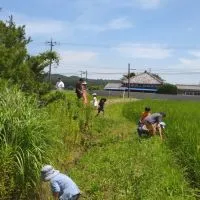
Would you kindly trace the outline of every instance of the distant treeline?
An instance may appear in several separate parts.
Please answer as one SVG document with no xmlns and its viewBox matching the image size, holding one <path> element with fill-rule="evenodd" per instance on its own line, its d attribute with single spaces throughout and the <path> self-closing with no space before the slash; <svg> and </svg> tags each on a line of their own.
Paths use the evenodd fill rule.
<svg viewBox="0 0 200 200">
<path fill-rule="evenodd" d="M 70 89 L 74 89 L 77 81 L 81 78 L 77 76 L 69 76 L 69 77 L 58 74 L 52 74 L 52 82 L 55 86 L 56 83 L 58 78 L 60 77 L 64 83 L 65 84 L 65 88 Z M 87 79 L 86 82 L 87 80 L 88 89 L 94 90 L 103 89 L 108 82 L 110 83 L 114 82 L 117 83 L 115 82 L 120 82 L 120 80 L 112 80 L 96 79 Z"/>
</svg>

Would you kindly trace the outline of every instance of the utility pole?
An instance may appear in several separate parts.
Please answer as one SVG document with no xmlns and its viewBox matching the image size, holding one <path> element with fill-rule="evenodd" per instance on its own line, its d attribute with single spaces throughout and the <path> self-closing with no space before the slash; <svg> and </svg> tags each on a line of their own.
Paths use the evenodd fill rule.
<svg viewBox="0 0 200 200">
<path fill-rule="evenodd" d="M 80 71 L 81 79 L 82 77 L 82 76 L 84 73 L 84 71 Z"/>
<path fill-rule="evenodd" d="M 87 80 L 88 73 L 86 69 L 85 75 L 86 74 L 86 76 L 85 76 L 86 78 L 86 82 Z"/>
<path fill-rule="evenodd" d="M 87 77 L 88 73 L 87 70 L 85 71 L 80 71 L 81 73 L 81 77 L 82 79 L 82 75 L 85 74 L 85 79 L 87 82 Z"/>
<path fill-rule="evenodd" d="M 130 67 L 130 63 L 128 63 L 128 99 L 130 96 L 130 75 L 131 75 L 130 71 L 133 70 L 137 70 L 135 69 L 131 69 Z"/>
<path fill-rule="evenodd" d="M 128 99 L 130 96 L 130 63 L 128 63 Z"/>
<path fill-rule="evenodd" d="M 46 43 L 49 45 L 50 45 L 50 51 L 51 53 L 53 49 L 53 45 L 54 46 L 58 43 L 54 41 L 53 41 L 51 37 L 51 40 Z M 51 74 L 52 62 L 52 58 L 50 58 L 49 72 L 48 76 L 49 75 L 48 77 L 49 81 L 50 84 L 51 82 Z"/>
</svg>

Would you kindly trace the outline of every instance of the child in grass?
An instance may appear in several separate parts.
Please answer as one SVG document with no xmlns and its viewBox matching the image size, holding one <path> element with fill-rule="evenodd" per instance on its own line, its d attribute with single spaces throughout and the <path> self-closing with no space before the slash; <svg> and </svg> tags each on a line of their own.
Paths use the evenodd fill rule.
<svg viewBox="0 0 200 200">
<path fill-rule="evenodd" d="M 151 108 L 149 107 L 145 107 L 145 108 L 144 112 L 142 112 L 138 125 L 137 131 L 138 131 L 139 136 L 142 136 L 143 132 L 145 134 L 148 134 L 148 131 L 145 125 L 144 124 L 144 119 L 151 114 L 151 112 L 150 114 Z"/>
<path fill-rule="evenodd" d="M 94 93 L 91 95 L 93 96 L 93 100 L 92 103 L 95 109 L 97 109 L 98 105 L 97 95 L 98 94 Z"/>
<path fill-rule="evenodd" d="M 80 196 L 80 191 L 76 184 L 75 184 L 71 178 L 66 175 L 61 173 L 57 170 L 56 170 L 50 165 L 46 165 L 42 168 L 41 173 L 41 177 L 43 181 L 50 181 L 50 183 L 54 198 L 54 200 L 78 200 Z"/>
<path fill-rule="evenodd" d="M 150 107 L 145 107 L 145 111 L 143 112 L 142 113 L 140 119 L 140 123 L 142 123 L 143 125 L 144 120 L 147 116 L 151 115 L 151 111 L 150 113 L 151 109 Z"/>
<path fill-rule="evenodd" d="M 101 98 L 98 106 L 98 112 L 96 116 L 97 116 L 101 113 L 99 112 L 103 112 L 103 116 L 104 114 L 104 108 L 105 102 L 108 100 L 105 98 Z"/>
</svg>

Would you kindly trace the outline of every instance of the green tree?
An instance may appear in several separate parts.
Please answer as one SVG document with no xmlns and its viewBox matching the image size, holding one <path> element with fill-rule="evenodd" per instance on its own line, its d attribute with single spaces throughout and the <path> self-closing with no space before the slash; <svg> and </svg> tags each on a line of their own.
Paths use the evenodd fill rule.
<svg viewBox="0 0 200 200">
<path fill-rule="evenodd" d="M 26 39 L 25 34 L 25 26 L 18 27 L 14 24 L 12 16 L 11 15 L 8 22 L 4 23 L 3 21 L 0 21 L 0 56 L 1 54 L 0 61 L 0 76 L 7 79 L 13 79 L 11 80 L 16 81 L 19 79 L 17 71 L 19 72 L 24 71 L 24 60 L 26 59 L 27 53 L 26 45 L 30 42 L 30 38 Z"/>
<path fill-rule="evenodd" d="M 16 26 L 13 20 L 12 15 L 7 22 L 0 21 L 0 56 L 1 54 L 0 61 L 0 77 L 5 79 L 9 79 L 12 83 L 17 84 L 24 90 L 30 92 L 39 92 L 45 88 L 47 88 L 47 84 L 44 82 L 45 74 L 44 69 L 50 64 L 50 60 L 55 61 L 57 64 L 59 60 L 57 53 L 53 52 L 45 52 L 38 55 L 33 56 L 29 55 L 27 50 L 27 46 L 31 41 L 31 39 L 26 37 L 25 30 L 25 26 Z"/>
<path fill-rule="evenodd" d="M 28 56 L 28 58 L 26 60 L 26 64 L 28 68 L 30 73 L 30 77 L 28 82 L 23 84 L 23 88 L 26 88 L 26 90 L 30 90 L 37 93 L 43 93 L 47 90 L 49 86 L 47 82 L 44 82 L 45 78 L 47 77 L 47 73 L 45 73 L 44 69 L 50 64 L 51 60 L 57 63 L 58 65 L 59 60 L 58 55 L 54 52 L 46 51 L 48 52 L 45 52 L 35 56 Z"/>
<path fill-rule="evenodd" d="M 164 84 L 158 88 L 158 89 L 157 93 L 164 94 L 177 94 L 177 86 L 172 84 L 167 83 L 165 84 Z"/>
<path fill-rule="evenodd" d="M 161 78 L 158 74 L 152 73 L 152 75 L 158 79 L 158 80 L 163 81 L 165 80 Z"/>
<path fill-rule="evenodd" d="M 129 74 L 123 75 L 124 76 L 120 79 L 123 80 L 134 77 L 136 75 L 134 74 L 136 73 L 132 72 L 128 75 Z"/>
</svg>

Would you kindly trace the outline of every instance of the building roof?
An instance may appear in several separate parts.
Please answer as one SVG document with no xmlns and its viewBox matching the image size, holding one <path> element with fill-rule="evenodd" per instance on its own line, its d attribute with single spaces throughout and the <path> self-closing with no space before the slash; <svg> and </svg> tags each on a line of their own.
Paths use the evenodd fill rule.
<svg viewBox="0 0 200 200">
<path fill-rule="evenodd" d="M 178 90 L 191 90 L 200 91 L 200 85 L 188 85 L 178 84 L 176 85 Z"/>
<path fill-rule="evenodd" d="M 139 84 L 157 84 L 159 85 L 163 83 L 163 81 L 154 76 L 150 73 L 146 72 L 142 72 L 144 73 L 141 73 L 131 78 L 130 79 L 130 83 Z M 128 83 L 128 79 L 126 79 L 122 82 L 124 83 Z"/>
<path fill-rule="evenodd" d="M 124 90 L 124 87 L 122 87 L 122 83 L 109 83 L 104 87 L 105 91 L 106 89 L 109 90 L 118 90 L 116 89 L 120 90 Z"/>
</svg>

